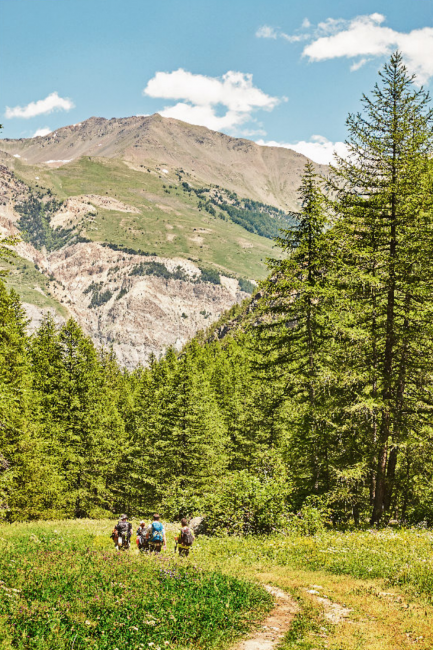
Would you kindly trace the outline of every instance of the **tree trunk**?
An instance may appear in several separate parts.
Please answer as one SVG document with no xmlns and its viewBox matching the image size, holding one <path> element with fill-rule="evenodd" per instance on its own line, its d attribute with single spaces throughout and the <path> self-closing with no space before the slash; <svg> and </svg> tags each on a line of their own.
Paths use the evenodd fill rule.
<svg viewBox="0 0 433 650">
<path fill-rule="evenodd" d="M 384 511 L 388 512 L 390 508 L 393 491 L 395 480 L 395 473 L 397 461 L 398 452 L 398 448 L 395 446 L 393 446 L 390 451 L 388 461 L 387 474 L 385 488 L 384 507 Z"/>
</svg>

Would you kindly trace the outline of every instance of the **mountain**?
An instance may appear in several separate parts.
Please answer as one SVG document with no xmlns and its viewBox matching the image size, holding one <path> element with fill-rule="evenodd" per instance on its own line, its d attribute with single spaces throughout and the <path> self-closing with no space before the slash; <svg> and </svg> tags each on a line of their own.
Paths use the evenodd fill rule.
<svg viewBox="0 0 433 650">
<path fill-rule="evenodd" d="M 263 147 L 245 139 L 236 138 L 214 131 L 155 114 L 151 116 L 139 116 L 117 119 L 91 118 L 81 123 L 65 127 L 43 137 L 15 140 L 1 140 L 0 149 L 15 156 L 19 156 L 29 164 L 47 163 L 53 166 L 73 161 L 85 156 L 125 160 L 133 166 L 147 165 L 152 168 L 165 167 L 170 178 L 175 169 L 183 169 L 193 182 L 206 185 L 217 184 L 244 197 L 270 204 L 285 210 L 295 210 L 297 205 L 297 189 L 306 158 L 293 150 L 276 147 Z M 319 171 L 326 171 L 326 166 L 316 165 Z"/>
<path fill-rule="evenodd" d="M 23 296 L 32 319 L 38 321 L 44 309 L 52 309 L 60 319 L 71 313 L 99 344 L 111 344 L 125 364 L 132 366 L 145 361 L 151 352 L 158 354 L 169 345 L 182 346 L 196 331 L 216 320 L 223 311 L 249 294 L 257 281 L 266 276 L 265 258 L 276 255 L 273 239 L 291 220 L 291 212 L 298 208 L 296 191 L 307 158 L 291 150 L 261 146 L 200 127 L 155 115 L 117 119 L 91 118 L 82 123 L 65 127 L 44 137 L 0 141 L 0 233 L 21 233 L 24 241 L 17 246 L 21 259 L 8 280 Z M 325 173 L 327 167 L 316 165 L 318 172 Z"/>
</svg>

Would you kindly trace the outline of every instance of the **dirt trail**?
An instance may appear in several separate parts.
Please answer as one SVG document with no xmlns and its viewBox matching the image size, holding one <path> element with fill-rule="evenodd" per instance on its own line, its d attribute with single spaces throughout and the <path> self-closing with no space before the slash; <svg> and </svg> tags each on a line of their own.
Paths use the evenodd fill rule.
<svg viewBox="0 0 433 650">
<path fill-rule="evenodd" d="M 313 585 L 311 589 L 306 589 L 307 593 L 313 595 L 315 599 L 324 609 L 324 617 L 330 622 L 334 624 L 338 624 L 344 619 L 348 617 L 353 610 L 331 601 L 327 596 L 320 596 L 320 591 L 324 587 Z"/>
<path fill-rule="evenodd" d="M 271 650 L 279 644 L 288 630 L 295 615 L 299 609 L 297 604 L 290 596 L 280 589 L 269 585 L 264 585 L 265 589 L 275 597 L 276 601 L 275 607 L 263 622 L 260 629 L 250 638 L 240 642 L 231 650 Z"/>
</svg>

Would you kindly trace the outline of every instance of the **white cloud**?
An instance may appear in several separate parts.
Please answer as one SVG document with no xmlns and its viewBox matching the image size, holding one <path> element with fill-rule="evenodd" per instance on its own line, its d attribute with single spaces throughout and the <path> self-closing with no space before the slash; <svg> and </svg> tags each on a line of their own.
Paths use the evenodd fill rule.
<svg viewBox="0 0 433 650">
<path fill-rule="evenodd" d="M 275 29 L 272 27 L 266 25 L 262 25 L 264 26 L 259 27 L 256 32 L 256 37 L 261 38 L 267 38 L 276 39 L 278 35 Z"/>
<path fill-rule="evenodd" d="M 433 74 L 433 28 L 427 27 L 413 30 L 407 33 L 397 31 L 383 25 L 385 18 L 382 14 L 374 13 L 370 15 L 359 16 L 349 21 L 329 18 L 324 22 L 319 24 L 314 40 L 304 48 L 303 55 L 313 62 L 345 57 L 349 58 L 362 57 L 360 61 L 352 65 L 352 70 L 359 69 L 366 61 L 366 57 L 389 56 L 393 50 L 397 49 L 401 51 L 409 70 L 417 75 L 419 83 L 425 83 Z"/>
<path fill-rule="evenodd" d="M 36 130 L 32 137 L 43 137 L 51 133 L 51 129 L 48 127 L 44 127 Z"/>
<path fill-rule="evenodd" d="M 285 33 L 281 32 L 280 37 L 289 42 L 299 42 L 310 39 L 310 35 L 308 34 L 299 34 L 289 35 Z"/>
<path fill-rule="evenodd" d="M 257 140 L 256 143 L 263 146 L 270 146 L 281 147 L 291 149 L 306 156 L 317 163 L 324 164 L 328 164 L 334 162 L 334 153 L 341 157 L 346 157 L 348 153 L 347 145 L 343 142 L 332 142 L 320 135 L 313 135 L 309 141 L 300 141 L 296 143 L 287 143 L 272 141 Z"/>
<path fill-rule="evenodd" d="M 165 117 L 171 117 L 195 124 L 218 130 L 234 128 L 252 119 L 252 113 L 257 109 L 272 110 L 282 100 L 268 95 L 253 85 L 252 75 L 233 71 L 229 71 L 220 78 L 209 77 L 180 69 L 171 73 L 157 72 L 144 89 L 143 94 L 156 98 L 179 100 L 174 106 L 166 107 L 158 113 Z"/>
<path fill-rule="evenodd" d="M 363 58 L 358 61 L 353 63 L 350 67 L 350 71 L 353 72 L 358 70 L 366 64 L 369 60 L 368 58 Z"/>
<path fill-rule="evenodd" d="M 312 38 L 311 35 L 307 33 L 300 33 L 298 29 L 296 34 L 290 35 L 280 30 L 267 25 L 263 25 L 256 30 L 255 36 L 259 38 L 263 38 L 274 39 L 281 38 L 290 42 L 298 42 Z M 301 29 L 307 29 L 312 26 L 310 22 L 306 17 L 301 24 Z"/>
<path fill-rule="evenodd" d="M 263 129 L 259 128 L 260 129 L 243 129 L 239 131 L 237 135 L 241 137 L 246 137 L 246 138 L 250 137 L 259 136 L 265 136 L 267 132 Z"/>
<path fill-rule="evenodd" d="M 74 107 L 73 102 L 69 99 L 60 97 L 57 92 L 53 92 L 44 99 L 34 102 L 32 102 L 23 107 L 19 106 L 13 107 L 15 108 L 6 107 L 5 116 L 8 119 L 17 117 L 26 119 L 34 117 L 39 115 L 52 113 L 53 111 L 60 110 L 68 111 Z"/>
</svg>

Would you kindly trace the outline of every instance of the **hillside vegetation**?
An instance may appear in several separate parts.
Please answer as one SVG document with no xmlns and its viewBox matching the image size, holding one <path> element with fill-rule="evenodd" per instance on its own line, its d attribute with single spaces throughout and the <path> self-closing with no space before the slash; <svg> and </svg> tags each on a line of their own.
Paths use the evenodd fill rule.
<svg viewBox="0 0 433 650">
<path fill-rule="evenodd" d="M 66 223 L 62 229 L 52 227 L 49 235 L 44 232 L 43 214 L 47 212 L 46 204 L 53 212 L 58 204 L 52 206 L 54 199 L 39 204 L 41 209 L 36 209 L 35 198 L 18 206 L 18 213 L 25 215 L 32 211 L 34 227 L 21 217 L 20 224 L 35 245 L 48 244 L 48 250 L 73 241 L 77 238 L 103 243 L 111 243 L 133 251 L 141 251 L 165 257 L 181 256 L 215 266 L 226 272 L 253 279 L 262 279 L 266 273 L 265 260 L 272 254 L 273 244 L 263 230 L 267 219 L 272 228 L 270 235 L 275 236 L 288 219 L 270 206 L 266 209 L 279 218 L 269 217 L 267 212 L 257 214 L 258 228 L 235 215 L 234 221 L 223 207 L 217 211 L 209 201 L 207 206 L 201 201 L 201 191 L 191 191 L 187 181 L 182 181 L 176 176 L 172 183 L 156 172 L 131 170 L 123 161 L 82 158 L 77 161 L 53 170 L 32 170 L 21 165 L 16 172 L 21 179 L 31 185 L 35 172 L 39 178 L 37 192 L 43 187 L 61 200 L 76 196 L 83 197 L 89 206 L 89 213 L 78 222 Z M 115 209 L 93 208 L 92 199 L 94 195 L 119 200 L 134 208 L 133 212 L 119 212 Z M 248 210 L 243 210 L 249 214 L 255 214 Z M 229 209 L 236 208 L 223 204 Z"/>
</svg>

